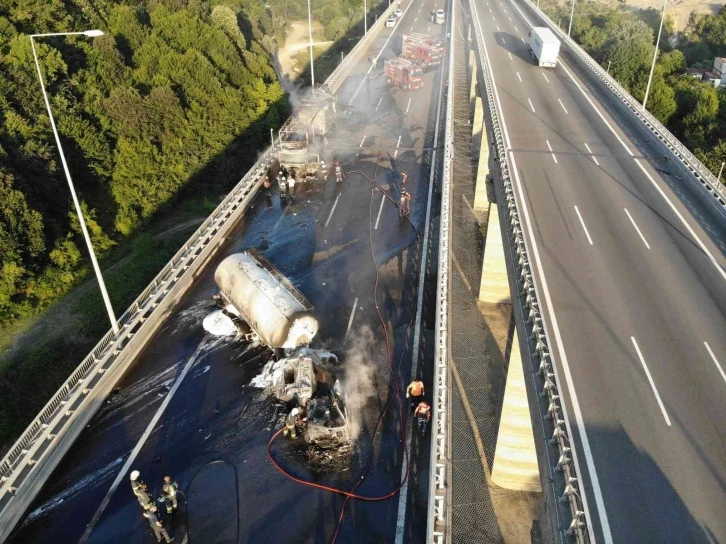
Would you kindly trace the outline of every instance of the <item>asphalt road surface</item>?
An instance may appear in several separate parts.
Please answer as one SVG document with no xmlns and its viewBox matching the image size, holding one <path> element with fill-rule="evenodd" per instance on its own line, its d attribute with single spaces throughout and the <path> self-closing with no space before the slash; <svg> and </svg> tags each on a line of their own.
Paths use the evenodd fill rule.
<svg viewBox="0 0 726 544">
<path fill-rule="evenodd" d="M 513 170 L 515 190 L 528 226 L 526 230 L 566 408 L 572 428 L 595 536 L 598 542 L 726 542 L 726 373 L 726 297 L 723 246 L 726 234 L 722 221 L 700 205 L 687 180 L 679 180 L 667 161 L 616 111 L 610 95 L 605 97 L 565 50 L 556 69 L 536 67 L 526 45 L 531 26 L 545 26 L 522 0 L 473 0 L 473 14 L 480 20 L 497 91 L 498 107 L 506 123 L 508 155 Z"/>
<path fill-rule="evenodd" d="M 372 46 L 371 55 L 381 54 L 377 68 L 370 70 L 367 58 L 361 61 L 338 93 L 339 114 L 350 102 L 354 116 L 340 117 L 330 141 L 328 160 L 340 160 L 348 181 L 337 187 L 334 174 L 326 180 L 298 184 L 295 203 L 281 204 L 276 185 L 271 198 L 260 195 L 229 241 L 179 305 L 52 476 L 9 542 L 78 542 L 86 531 L 89 543 L 138 543 L 154 541 L 125 473 L 119 475 L 129 456 L 156 495 L 164 474 L 172 474 L 184 492 L 180 513 L 166 523 L 179 542 L 329 542 L 333 536 L 343 499 L 338 495 L 302 486 L 279 474 L 267 459 L 267 441 L 281 425 L 282 408 L 247 385 L 271 356 L 266 348 L 206 336 L 200 322 L 213 307 L 215 265 L 225 256 L 252 247 L 258 248 L 314 305 L 321 329 L 312 346 L 336 352 L 343 364 L 355 358 L 371 384 L 358 421 L 360 432 L 357 453 L 347 471 L 314 474 L 286 441 L 280 440 L 272 447 L 278 460 L 296 476 L 347 489 L 360 481 L 365 458 L 373 447 L 372 466 L 357 491 L 366 496 L 380 496 L 398 488 L 404 450 L 395 403 L 374 443 L 370 440 L 385 403 L 393 395 L 383 332 L 374 301 L 375 272 L 371 244 L 380 275 L 377 302 L 391 338 L 391 352 L 405 388 L 411 372 L 412 321 L 419 293 L 419 270 L 430 181 L 429 168 L 441 79 L 441 67 L 426 72 L 424 89 L 407 93 L 390 87 L 382 76 L 383 60 L 400 52 L 402 34 L 411 30 L 443 36 L 444 27 L 429 23 L 428 14 L 436 3 L 417 1 L 400 6 L 406 11 L 397 27 L 385 29 Z M 381 502 L 348 502 L 338 542 L 394 542 L 397 526 L 403 526 L 404 541 L 422 542 L 425 534 L 428 476 L 428 439 L 420 445 L 413 436 L 410 487 L 402 509 L 397 495 Z M 397 202 L 402 171 L 407 171 L 413 225 L 398 218 L 398 209 L 356 171 L 375 179 Z M 423 341 L 416 369 L 430 382 L 430 354 Z M 427 324 L 422 324 L 421 338 L 428 337 Z M 120 485 L 110 493 L 115 478 L 120 477 Z"/>
</svg>

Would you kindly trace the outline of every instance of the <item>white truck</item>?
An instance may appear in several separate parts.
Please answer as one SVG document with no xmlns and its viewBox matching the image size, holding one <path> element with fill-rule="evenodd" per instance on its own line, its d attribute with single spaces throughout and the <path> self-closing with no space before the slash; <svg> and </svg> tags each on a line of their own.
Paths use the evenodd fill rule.
<svg viewBox="0 0 726 544">
<path fill-rule="evenodd" d="M 539 66 L 546 67 L 556 67 L 558 56 L 560 48 L 560 41 L 549 28 L 541 27 L 533 27 L 529 36 L 529 51 Z"/>
</svg>

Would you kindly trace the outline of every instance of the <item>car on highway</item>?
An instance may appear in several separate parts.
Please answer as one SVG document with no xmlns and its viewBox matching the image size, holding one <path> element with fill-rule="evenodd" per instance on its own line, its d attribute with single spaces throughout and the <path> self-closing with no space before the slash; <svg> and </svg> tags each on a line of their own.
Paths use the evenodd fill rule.
<svg viewBox="0 0 726 544">
<path fill-rule="evenodd" d="M 395 16 L 391 16 L 386 20 L 385 25 L 387 27 L 394 27 L 396 23 L 396 18 Z"/>
<path fill-rule="evenodd" d="M 398 9 L 394 11 L 394 16 L 398 18 L 402 17 L 403 12 L 402 11 L 401 9 Z"/>
</svg>

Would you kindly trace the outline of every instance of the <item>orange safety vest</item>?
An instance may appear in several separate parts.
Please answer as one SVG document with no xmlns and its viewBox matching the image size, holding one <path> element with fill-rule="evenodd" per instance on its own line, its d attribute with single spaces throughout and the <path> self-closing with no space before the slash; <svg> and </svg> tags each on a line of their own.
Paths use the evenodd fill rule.
<svg viewBox="0 0 726 544">
<path fill-rule="evenodd" d="M 420 396 L 424 394 L 424 387 L 423 382 L 419 381 L 414 381 L 409 385 L 410 389 L 411 395 L 416 396 Z"/>
<path fill-rule="evenodd" d="M 417 407 L 415 413 L 416 416 L 420 416 L 418 415 L 424 416 L 428 419 L 430 419 L 430 407 L 427 403 L 423 402 L 421 402 Z"/>
</svg>

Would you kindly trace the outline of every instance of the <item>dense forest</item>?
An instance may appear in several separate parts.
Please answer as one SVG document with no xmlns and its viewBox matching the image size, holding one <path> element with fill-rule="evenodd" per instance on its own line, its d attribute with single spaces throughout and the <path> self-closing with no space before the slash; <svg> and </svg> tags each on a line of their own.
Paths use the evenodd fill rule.
<svg viewBox="0 0 726 544">
<path fill-rule="evenodd" d="M 722 9 L 718 14 L 692 14 L 684 32 L 676 33 L 669 22 L 665 25 L 647 104 L 648 110 L 673 132 L 714 174 L 718 174 L 722 161 L 726 161 L 726 90 L 685 75 L 685 67 L 712 68 L 715 56 L 726 56 L 726 10 Z M 604 67 L 639 101 L 643 100 L 651 67 L 661 11 L 647 10 L 636 12 L 610 7 L 606 4 L 591 1 L 576 4 L 571 36 Z M 569 9 L 546 0 L 541 5 L 556 23 L 559 19 L 564 29 L 569 22 Z"/>
</svg>

